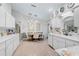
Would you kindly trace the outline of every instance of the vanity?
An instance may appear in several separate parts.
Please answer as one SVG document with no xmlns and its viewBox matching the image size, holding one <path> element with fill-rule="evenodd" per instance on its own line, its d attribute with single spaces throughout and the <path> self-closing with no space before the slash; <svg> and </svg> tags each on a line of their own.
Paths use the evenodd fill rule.
<svg viewBox="0 0 79 59">
<path fill-rule="evenodd" d="M 78 35 L 77 36 L 66 36 L 66 35 L 61 35 L 61 34 L 53 34 L 53 33 L 50 33 L 48 38 L 48 44 L 49 44 L 49 46 L 51 46 L 53 49 L 55 49 L 55 50 L 57 53 L 62 56 L 62 52 L 63 50 L 71 51 L 74 52 L 73 54 L 76 53 L 77 55 L 79 55 L 79 53 L 77 53 L 77 50 L 79 52 L 78 48 L 79 49 L 79 36 Z M 68 52 L 68 53 L 70 53 Z M 76 51 L 76 52 L 75 52 Z"/>
<path fill-rule="evenodd" d="M 56 49 L 64 48 L 74 46 L 79 45 L 79 36 L 74 37 L 76 36 L 67 36 L 59 34 L 55 34 L 51 33 L 49 34 L 50 38 L 48 38 L 49 45 Z"/>
<path fill-rule="evenodd" d="M 19 46 L 20 42 L 19 38 L 19 34 L 17 32 L 17 34 L 5 35 L 7 36 L 0 37 L 0 56 L 12 56 L 14 53 L 17 47 Z"/>
</svg>

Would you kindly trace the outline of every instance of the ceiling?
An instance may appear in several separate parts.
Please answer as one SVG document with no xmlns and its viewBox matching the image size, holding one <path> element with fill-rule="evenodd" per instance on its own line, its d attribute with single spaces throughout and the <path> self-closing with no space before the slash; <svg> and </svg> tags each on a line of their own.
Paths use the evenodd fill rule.
<svg viewBox="0 0 79 59">
<path fill-rule="evenodd" d="M 13 4 L 12 5 L 12 9 L 21 13 L 25 15 L 29 15 L 33 17 L 34 18 L 38 19 L 47 20 L 49 19 L 49 15 L 51 12 L 49 11 L 53 11 L 52 12 L 56 10 L 62 6 L 63 5 L 65 4 L 61 3 L 15 3 Z"/>
</svg>

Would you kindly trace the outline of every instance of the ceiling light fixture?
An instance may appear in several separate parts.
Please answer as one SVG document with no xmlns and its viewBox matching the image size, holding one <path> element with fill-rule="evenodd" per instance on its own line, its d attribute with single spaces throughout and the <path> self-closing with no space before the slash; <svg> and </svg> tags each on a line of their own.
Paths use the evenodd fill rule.
<svg viewBox="0 0 79 59">
<path fill-rule="evenodd" d="M 37 17 L 36 13 L 34 16 Z"/>
<path fill-rule="evenodd" d="M 33 7 L 37 7 L 34 2 L 33 4 L 30 5 Z"/>
<path fill-rule="evenodd" d="M 50 8 L 49 11 L 50 12 L 54 9 Z"/>
<path fill-rule="evenodd" d="M 1 6 L 2 6 L 1 2 L 0 5 Z"/>
</svg>

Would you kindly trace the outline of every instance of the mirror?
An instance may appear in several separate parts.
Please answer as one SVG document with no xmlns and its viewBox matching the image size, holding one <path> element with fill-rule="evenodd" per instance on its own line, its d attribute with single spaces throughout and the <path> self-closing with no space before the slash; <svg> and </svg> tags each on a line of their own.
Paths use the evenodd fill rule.
<svg viewBox="0 0 79 59">
<path fill-rule="evenodd" d="M 77 27 L 74 26 L 74 18 L 72 17 L 68 17 L 64 19 L 64 34 L 67 35 L 68 35 L 69 32 L 72 32 L 77 33 Z"/>
</svg>

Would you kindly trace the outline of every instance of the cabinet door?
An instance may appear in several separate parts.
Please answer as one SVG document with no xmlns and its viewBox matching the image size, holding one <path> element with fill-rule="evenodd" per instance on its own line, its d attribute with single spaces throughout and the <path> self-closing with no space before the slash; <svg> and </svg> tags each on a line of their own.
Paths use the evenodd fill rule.
<svg viewBox="0 0 79 59">
<path fill-rule="evenodd" d="M 14 51 L 15 51 L 19 44 L 19 35 L 16 35 L 14 39 Z"/>
<path fill-rule="evenodd" d="M 75 42 L 74 40 L 73 45 L 75 46 L 79 45 L 79 42 Z"/>
<path fill-rule="evenodd" d="M 12 27 L 13 28 L 15 28 L 15 20 L 13 16 L 11 17 Z"/>
<path fill-rule="evenodd" d="M 52 46 L 53 40 L 52 35 L 48 35 L 48 43 L 51 47 Z"/>
<path fill-rule="evenodd" d="M 0 27 L 5 27 L 5 12 L 3 8 L 4 7 L 0 7 Z"/>
<path fill-rule="evenodd" d="M 74 14 L 74 25 L 75 27 L 79 27 L 79 7 L 75 9 Z"/>
<path fill-rule="evenodd" d="M 54 36 L 53 39 L 53 46 L 55 49 L 64 48 L 65 48 L 65 40 L 62 38 Z"/>
<path fill-rule="evenodd" d="M 11 17 L 9 13 L 7 11 L 6 13 L 6 28 L 10 28 L 12 26 L 11 23 L 12 25 L 11 18 Z"/>
<path fill-rule="evenodd" d="M 58 43 L 59 47 L 60 48 L 65 48 L 65 39 L 64 38 L 60 38 L 60 40 L 58 37 L 59 42 L 58 40 L 59 44 Z"/>
<path fill-rule="evenodd" d="M 14 51 L 15 51 L 18 45 L 18 40 L 15 36 L 14 43 Z"/>
<path fill-rule="evenodd" d="M 55 39 L 57 39 L 54 35 L 53 38 L 53 48 L 57 48 L 57 40 Z"/>
<path fill-rule="evenodd" d="M 66 39 L 66 47 L 70 47 L 73 46 L 73 41 Z"/>
<path fill-rule="evenodd" d="M 79 42 L 77 42 L 70 40 L 66 40 L 66 47 L 70 47 L 79 45 Z"/>
<path fill-rule="evenodd" d="M 7 11 L 6 13 L 6 27 L 9 28 L 15 28 L 15 20 Z"/>
<path fill-rule="evenodd" d="M 0 43 L 0 56 L 5 56 L 5 42 L 1 42 L 3 43 Z"/>
<path fill-rule="evenodd" d="M 6 41 L 6 56 L 11 56 L 13 53 L 13 39 L 10 39 Z"/>
</svg>

